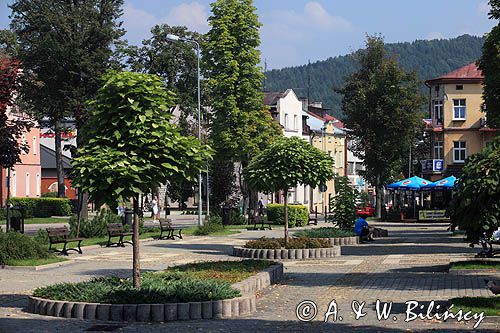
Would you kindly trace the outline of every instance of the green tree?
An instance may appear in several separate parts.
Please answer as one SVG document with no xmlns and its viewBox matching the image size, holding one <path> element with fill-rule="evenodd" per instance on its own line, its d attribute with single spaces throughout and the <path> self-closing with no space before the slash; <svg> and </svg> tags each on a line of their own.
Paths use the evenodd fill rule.
<svg viewBox="0 0 500 333">
<path fill-rule="evenodd" d="M 251 0 L 218 0 L 211 4 L 212 14 L 209 18 L 210 31 L 206 35 L 203 51 L 203 58 L 205 74 L 211 94 L 209 102 L 212 110 L 211 131 L 211 141 L 213 146 L 217 151 L 217 158 L 240 163 L 242 170 L 246 169 L 250 159 L 282 133 L 279 124 L 272 119 L 269 113 L 263 106 L 262 100 L 263 76 L 258 65 L 260 61 L 260 53 L 258 49 L 260 42 L 259 29 L 261 25 Z M 241 189 L 245 202 L 249 195 L 248 187 L 242 184 Z M 256 200 L 251 200 L 255 206 Z M 255 199 L 256 195 L 250 196 Z"/>
<path fill-rule="evenodd" d="M 46 120 L 55 133 L 56 164 L 58 183 L 58 196 L 65 196 L 61 133 L 65 130 L 61 122 L 66 118 L 74 118 L 78 129 L 86 122 L 88 115 L 84 102 L 94 96 L 99 86 L 99 79 L 110 65 L 113 45 L 124 33 L 118 20 L 122 13 L 123 0 L 15 0 L 10 6 L 12 13 L 11 29 L 16 33 L 19 45 L 19 56 L 25 76 L 20 91 L 24 101 L 31 105 L 31 109 L 27 109 L 40 120 Z M 83 144 L 79 135 L 77 144 Z"/>
<path fill-rule="evenodd" d="M 133 232 L 133 274 L 134 286 L 138 287 L 140 283 L 138 225 L 138 194 L 147 192 L 161 182 L 177 178 L 192 178 L 210 156 L 210 149 L 200 145 L 199 141 L 191 137 L 182 136 L 177 126 L 170 124 L 171 116 L 169 109 L 173 104 L 174 95 L 165 89 L 160 79 L 153 75 L 126 72 L 109 74 L 105 76 L 103 85 L 98 92 L 95 100 L 90 102 L 91 116 L 84 130 L 86 144 L 78 148 L 78 155 L 73 161 L 75 185 L 89 192 L 92 197 L 98 197 L 112 203 L 121 198 L 133 198 L 134 221 Z"/>
<path fill-rule="evenodd" d="M 251 162 L 246 170 L 245 176 L 251 188 L 256 191 L 269 192 L 274 192 L 283 191 L 285 200 L 284 202 L 285 210 L 285 241 L 288 241 L 288 189 L 300 185 L 308 185 L 314 188 L 325 183 L 334 177 L 333 169 L 334 163 L 331 157 L 327 154 L 314 147 L 304 140 L 297 137 L 283 138 L 277 140 L 255 157 Z"/>
<path fill-rule="evenodd" d="M 475 243 L 485 231 L 490 237 L 492 232 L 500 226 L 500 137 L 498 137 L 486 145 L 480 153 L 473 155 L 467 159 L 456 185 L 456 192 L 450 206 L 450 215 L 460 228 L 465 231 L 468 240 Z"/>
<path fill-rule="evenodd" d="M 377 216 L 380 217 L 383 197 L 383 186 L 393 174 L 402 173 L 401 156 L 406 155 L 418 132 L 419 116 L 418 111 L 423 101 L 423 97 L 419 92 L 419 83 L 414 73 L 409 73 L 400 68 L 396 60 L 387 56 L 384 47 L 384 43 L 382 37 L 368 37 L 366 50 L 359 53 L 360 70 L 348 77 L 345 86 L 341 91 L 343 95 L 342 107 L 346 117 L 345 121 L 348 132 L 348 137 L 351 141 L 354 155 L 364 160 L 366 170 L 363 175 L 367 180 L 375 186 L 377 194 Z"/>
<path fill-rule="evenodd" d="M 483 46 L 483 53 L 478 63 L 480 69 L 481 69 L 484 76 L 483 89 L 483 98 L 486 111 L 488 126 L 496 128 L 500 128 L 500 21 L 486 36 L 485 42 Z M 500 20 L 500 0 L 490 0 L 489 2 L 491 9 L 489 16 L 491 19 Z"/>
<path fill-rule="evenodd" d="M 352 231 L 356 216 L 356 206 L 357 192 L 351 185 L 351 183 L 347 177 L 343 176 L 335 176 L 335 187 L 337 194 L 330 199 L 329 205 L 330 215 L 328 216 L 328 220 L 336 225 L 339 229 Z"/>
</svg>

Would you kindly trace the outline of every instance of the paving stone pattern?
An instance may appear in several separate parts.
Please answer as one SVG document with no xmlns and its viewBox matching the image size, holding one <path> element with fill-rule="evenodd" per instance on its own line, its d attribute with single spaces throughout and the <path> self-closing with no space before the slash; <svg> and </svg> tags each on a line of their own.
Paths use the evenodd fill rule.
<svg viewBox="0 0 500 333">
<path fill-rule="evenodd" d="M 103 248 L 84 249 L 84 255 L 70 255 L 74 262 L 68 265 L 42 271 L 28 272 L 5 270 L 0 271 L 0 332 L 98 332 L 105 331 L 128 332 L 256 332 L 348 332 L 353 331 L 374 332 L 427 331 L 470 332 L 475 322 L 466 323 L 449 320 L 445 322 L 438 320 L 416 320 L 405 324 L 405 301 L 415 300 L 426 306 L 433 300 L 444 307 L 446 300 L 458 296 L 493 296 L 484 286 L 483 278 L 500 281 L 500 274 L 494 272 L 462 275 L 448 274 L 446 270 L 451 259 L 472 257 L 479 249 L 469 249 L 460 237 L 451 237 L 443 224 L 380 224 L 378 226 L 389 230 L 389 237 L 360 245 L 342 247 L 342 257 L 310 261 L 285 261 L 286 280 L 258 294 L 257 311 L 246 317 L 229 320 L 200 320 L 179 322 L 147 324 L 142 323 L 118 323 L 57 318 L 30 314 L 22 310 L 27 304 L 26 297 L 34 288 L 63 281 L 82 281 L 94 276 L 109 275 L 130 276 L 130 263 L 131 247 L 107 249 Z M 142 270 L 159 270 L 168 266 L 203 260 L 241 260 L 231 256 L 233 245 L 240 246 L 247 240 L 263 236 L 280 237 L 283 230 L 249 231 L 226 237 L 187 237 L 183 240 L 169 241 L 150 241 L 141 243 Z M 297 320 L 295 311 L 298 304 L 305 300 L 315 301 L 318 310 L 316 318 L 309 322 L 301 322 Z M 394 303 L 389 320 L 377 321 L 375 311 L 376 300 Z M 500 332 L 500 318 L 490 318 L 483 321 L 477 331 Z M 342 320 L 324 322 L 324 315 L 332 299 L 336 302 L 338 313 Z M 351 305 L 354 300 L 363 303 L 366 316 L 355 321 Z"/>
</svg>

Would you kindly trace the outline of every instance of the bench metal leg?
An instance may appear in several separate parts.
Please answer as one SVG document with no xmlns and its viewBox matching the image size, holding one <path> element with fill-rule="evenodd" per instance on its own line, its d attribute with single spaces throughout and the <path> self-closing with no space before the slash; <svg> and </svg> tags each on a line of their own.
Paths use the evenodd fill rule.
<svg viewBox="0 0 500 333">
<path fill-rule="evenodd" d="M 110 247 L 112 245 L 111 240 L 111 236 L 108 236 L 108 240 L 106 246 L 106 247 Z"/>
</svg>

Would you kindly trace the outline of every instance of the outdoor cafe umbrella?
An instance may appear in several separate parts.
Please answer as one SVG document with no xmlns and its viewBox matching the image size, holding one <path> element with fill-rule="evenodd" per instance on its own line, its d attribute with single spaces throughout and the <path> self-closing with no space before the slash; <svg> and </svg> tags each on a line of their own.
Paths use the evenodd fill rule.
<svg viewBox="0 0 500 333">
<path fill-rule="evenodd" d="M 415 176 L 413 176 L 413 177 L 396 182 L 386 186 L 388 189 L 399 190 L 409 190 L 416 191 L 421 189 L 430 184 L 430 182 L 422 178 Z"/>
<path fill-rule="evenodd" d="M 458 179 L 454 176 L 450 176 L 450 177 L 445 178 L 429 184 L 424 187 L 427 189 L 434 189 L 436 190 L 441 189 L 445 190 L 446 189 L 450 190 L 454 188 L 455 183 Z"/>
</svg>

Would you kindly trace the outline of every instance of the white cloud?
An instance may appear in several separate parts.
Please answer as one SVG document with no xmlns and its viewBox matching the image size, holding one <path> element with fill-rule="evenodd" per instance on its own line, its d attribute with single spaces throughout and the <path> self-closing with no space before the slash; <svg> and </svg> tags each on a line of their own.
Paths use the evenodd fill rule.
<svg viewBox="0 0 500 333">
<path fill-rule="evenodd" d="M 426 39 L 428 40 L 441 39 L 445 39 L 446 37 L 440 32 L 431 32 L 427 35 Z"/>
<path fill-rule="evenodd" d="M 477 8 L 478 13 L 482 15 L 486 15 L 490 12 L 491 8 L 488 0 L 484 0 L 480 2 Z"/>
<path fill-rule="evenodd" d="M 207 21 L 208 15 L 205 6 L 204 6 L 197 2 L 192 2 L 190 3 L 184 3 L 174 7 L 170 10 L 169 14 L 165 20 L 167 24 L 172 25 L 180 25 L 185 26 L 192 30 L 204 33 L 208 30 L 208 25 Z"/>
<path fill-rule="evenodd" d="M 155 25 L 164 23 L 173 26 L 179 25 L 184 26 L 191 30 L 203 33 L 209 30 L 207 21 L 208 15 L 206 7 L 195 1 L 190 3 L 182 3 L 171 8 L 165 17 L 159 17 L 154 14 L 135 7 L 131 3 L 125 7 L 123 17 L 124 27 L 127 31 L 126 38 L 135 43 L 139 43 L 144 39 L 149 37 L 151 28 Z"/>
<path fill-rule="evenodd" d="M 261 17 L 263 24 L 261 29 L 262 49 L 263 57 L 273 56 L 267 59 L 271 69 L 272 68 L 296 65 L 300 60 L 300 55 L 305 48 L 313 47 L 313 43 L 321 43 L 329 39 L 335 34 L 343 34 L 353 32 L 355 29 L 352 23 L 345 18 L 334 14 L 328 11 L 319 3 L 315 1 L 309 1 L 304 5 L 303 10 L 299 11 L 287 10 L 274 10 L 266 13 Z M 318 57 L 329 55 L 319 52 L 315 55 Z"/>
</svg>

